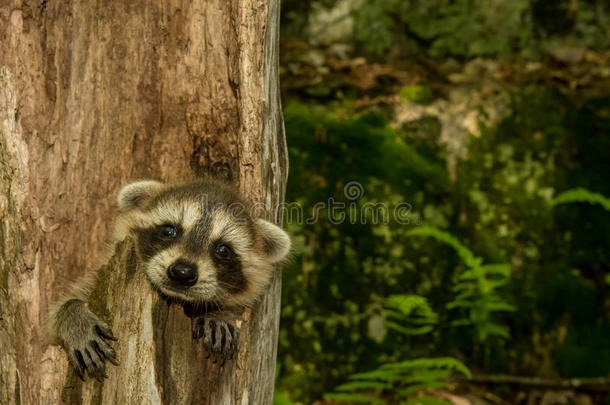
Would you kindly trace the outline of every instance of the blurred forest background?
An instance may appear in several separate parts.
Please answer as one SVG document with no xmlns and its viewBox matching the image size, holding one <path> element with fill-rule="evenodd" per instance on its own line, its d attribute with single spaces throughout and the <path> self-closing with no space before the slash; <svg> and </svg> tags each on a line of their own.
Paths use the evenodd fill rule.
<svg viewBox="0 0 610 405">
<path fill-rule="evenodd" d="M 287 201 L 302 205 L 305 219 L 317 210 L 320 220 L 308 222 L 293 216 L 284 220 L 296 243 L 295 257 L 284 269 L 281 327 L 275 405 L 365 403 L 392 404 L 610 404 L 610 76 L 610 3 L 606 0 L 282 0 L 281 85 L 290 161 Z M 330 199 L 347 204 L 348 221 L 328 220 L 328 209 L 315 204 Z M 402 207 L 401 221 L 379 219 L 364 206 L 381 202 L 391 215 Z M 355 195 L 344 192 L 357 181 Z"/>
</svg>

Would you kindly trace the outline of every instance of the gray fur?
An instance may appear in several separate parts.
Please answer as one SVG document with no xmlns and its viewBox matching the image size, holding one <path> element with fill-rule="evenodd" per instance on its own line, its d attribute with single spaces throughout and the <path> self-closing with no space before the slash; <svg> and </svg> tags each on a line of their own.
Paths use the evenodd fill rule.
<svg viewBox="0 0 610 405">
<path fill-rule="evenodd" d="M 105 361 L 107 360 L 114 364 L 118 364 L 115 350 L 109 345 L 108 340 L 116 340 L 110 328 L 93 313 L 87 307 L 85 302 L 79 299 L 71 299 L 63 303 L 55 313 L 53 329 L 59 344 L 66 349 L 68 357 L 78 376 L 83 380 L 86 373 L 89 377 L 100 378 L 105 376 Z"/>
<path fill-rule="evenodd" d="M 184 306 L 185 314 L 191 318 L 191 332 L 193 339 L 201 339 L 203 344 L 215 361 L 232 356 L 238 345 L 238 329 L 232 321 L 238 309 L 255 303 L 270 282 L 274 264 L 286 258 L 290 250 L 290 240 L 287 234 L 277 226 L 264 220 L 251 218 L 248 204 L 229 186 L 214 181 L 198 179 L 190 181 L 168 184 L 152 181 L 141 181 L 124 186 L 118 197 L 119 215 L 113 237 L 118 241 L 128 237 L 134 238 L 138 262 L 152 285 L 165 299 Z M 52 308 L 48 323 L 48 333 L 51 343 L 61 345 L 66 351 L 71 364 L 82 379 L 85 375 L 100 379 L 105 376 L 105 362 L 117 363 L 116 353 L 109 343 L 114 337 L 109 327 L 89 310 L 86 303 L 94 278 L 88 277 L 66 297 Z M 170 266 L 179 261 L 191 263 L 197 270 L 197 280 L 190 283 L 182 277 L 177 277 L 173 269 L 168 273 Z M 218 248 L 223 245 L 222 253 L 229 247 L 229 255 L 220 255 Z M 242 208 L 234 210 L 236 204 Z"/>
</svg>

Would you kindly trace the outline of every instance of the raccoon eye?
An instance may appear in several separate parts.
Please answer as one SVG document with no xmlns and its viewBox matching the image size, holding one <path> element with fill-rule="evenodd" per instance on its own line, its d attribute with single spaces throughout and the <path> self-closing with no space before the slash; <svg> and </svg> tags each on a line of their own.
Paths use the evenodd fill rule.
<svg viewBox="0 0 610 405">
<path fill-rule="evenodd" d="M 233 255 L 233 252 L 229 246 L 225 244 L 220 244 L 216 246 L 215 250 L 215 254 L 219 259 L 226 260 L 231 259 Z"/>
<path fill-rule="evenodd" d="M 176 238 L 178 233 L 177 228 L 173 225 L 165 224 L 167 225 L 162 225 L 157 228 L 159 236 L 160 236 L 165 239 L 172 239 Z"/>
</svg>

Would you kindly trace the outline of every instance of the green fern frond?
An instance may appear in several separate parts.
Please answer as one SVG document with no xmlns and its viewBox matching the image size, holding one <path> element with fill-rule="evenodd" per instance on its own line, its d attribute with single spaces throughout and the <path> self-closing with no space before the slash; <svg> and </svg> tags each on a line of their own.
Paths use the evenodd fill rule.
<svg viewBox="0 0 610 405">
<path fill-rule="evenodd" d="M 371 380 L 390 381 L 394 380 L 400 376 L 393 370 L 385 370 L 377 369 L 372 371 L 354 374 L 348 377 L 353 380 Z"/>
<path fill-rule="evenodd" d="M 409 315 L 415 312 L 419 312 L 425 314 L 425 315 L 436 316 L 436 315 L 430 306 L 426 298 L 418 295 L 391 295 L 386 299 L 384 303 L 386 307 L 400 311 L 403 315 Z"/>
<path fill-rule="evenodd" d="M 329 393 L 324 395 L 324 397 L 333 400 L 341 402 L 371 403 L 384 405 L 387 403 L 383 399 L 369 396 L 361 394 L 345 393 Z"/>
<path fill-rule="evenodd" d="M 388 328 L 407 335 L 419 335 L 426 334 L 430 332 L 434 329 L 432 326 L 424 326 L 420 327 L 412 328 L 405 327 L 395 322 L 390 321 L 386 321 L 386 326 Z"/>
<path fill-rule="evenodd" d="M 438 324 L 438 315 L 434 312 L 425 298 L 417 295 L 391 295 L 384 301 L 386 318 L 386 327 L 407 335 L 419 335 L 427 333 L 433 329 L 432 325 Z"/>
<path fill-rule="evenodd" d="M 452 235 L 437 228 L 433 227 L 422 226 L 411 230 L 406 233 L 407 236 L 428 236 L 445 243 L 454 248 L 460 257 L 465 262 L 467 266 L 472 268 L 480 265 L 483 259 L 476 257 L 472 251 L 462 244 L 454 237 Z"/>
<path fill-rule="evenodd" d="M 334 389 L 337 391 L 343 392 L 347 391 L 368 390 L 379 390 L 390 389 L 394 387 L 390 384 L 378 381 L 363 380 L 361 381 L 356 381 L 350 382 L 340 385 Z"/>
<path fill-rule="evenodd" d="M 510 338 L 510 334 L 507 327 L 493 323 L 489 322 L 483 325 L 478 329 L 479 337 L 481 341 L 485 341 L 488 336 L 496 335 L 502 337 L 506 339 Z"/>
<path fill-rule="evenodd" d="M 385 364 L 380 367 L 380 370 L 395 370 L 403 372 L 411 370 L 434 369 L 432 368 L 453 370 L 462 374 L 469 378 L 471 377 L 469 369 L 461 362 L 455 358 L 447 357 L 440 357 L 436 358 L 422 358 L 395 363 L 391 363 Z"/>
<path fill-rule="evenodd" d="M 386 390 L 396 398 L 403 398 L 417 392 L 432 389 L 447 388 L 447 383 L 443 380 L 448 376 L 458 373 L 471 379 L 471 374 L 468 368 L 458 359 L 447 357 L 439 358 L 422 358 L 393 363 L 385 364 L 373 371 L 355 374 L 349 377 L 352 381 L 337 387 L 335 393 L 327 394 L 327 398 L 339 401 L 374 403 L 386 403 L 382 399 L 352 392 L 362 390 Z M 424 397 L 411 398 L 419 400 Z"/>
<path fill-rule="evenodd" d="M 469 308 L 473 306 L 472 301 L 463 299 L 455 299 L 455 300 L 451 302 L 446 305 L 446 308 L 450 310 L 454 309 L 463 308 Z"/>
<path fill-rule="evenodd" d="M 443 369 L 420 369 L 409 372 L 407 375 L 402 375 L 396 379 L 396 384 L 403 386 L 408 385 L 414 384 L 420 386 L 437 381 L 439 381 L 453 374 L 453 370 Z"/>
<path fill-rule="evenodd" d="M 495 264 L 488 264 L 480 266 L 480 269 L 487 275 L 494 275 L 509 278 L 511 272 L 511 268 L 510 264 L 506 263 L 497 263 Z"/>
<path fill-rule="evenodd" d="M 398 390 L 398 393 L 403 396 L 407 396 L 420 391 L 432 389 L 442 389 L 446 388 L 450 385 L 443 381 L 435 381 L 428 383 L 415 385 L 402 389 Z"/>
<path fill-rule="evenodd" d="M 459 319 L 451 322 L 450 325 L 454 327 L 469 326 L 473 323 L 469 320 L 465 319 Z"/>
<path fill-rule="evenodd" d="M 593 192 L 584 188 L 578 188 L 565 191 L 561 193 L 556 197 L 552 201 L 552 205 L 564 204 L 567 203 L 582 203 L 597 204 L 601 205 L 604 209 L 610 211 L 610 199 L 599 193 Z"/>
</svg>

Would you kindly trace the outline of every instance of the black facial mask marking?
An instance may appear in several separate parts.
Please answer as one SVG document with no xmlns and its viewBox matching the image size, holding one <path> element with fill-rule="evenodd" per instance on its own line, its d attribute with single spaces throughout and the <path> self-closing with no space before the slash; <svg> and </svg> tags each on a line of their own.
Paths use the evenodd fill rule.
<svg viewBox="0 0 610 405">
<path fill-rule="evenodd" d="M 183 231 L 181 225 L 165 224 L 154 228 L 136 229 L 138 251 L 142 258 L 149 261 L 155 254 L 170 247 L 175 245 L 181 239 Z M 175 236 L 171 236 L 167 229 L 172 225 L 175 229 Z"/>
<path fill-rule="evenodd" d="M 242 271 L 241 261 L 238 255 L 234 253 L 231 245 L 225 242 L 220 241 L 210 246 L 210 251 L 209 253 L 213 260 L 216 270 L 217 278 L 220 283 L 222 288 L 228 292 L 234 294 L 239 293 L 245 290 L 247 286 L 246 280 Z M 225 245 L 232 250 L 232 254 L 225 258 L 216 253 L 216 249 L 221 245 Z"/>
</svg>

